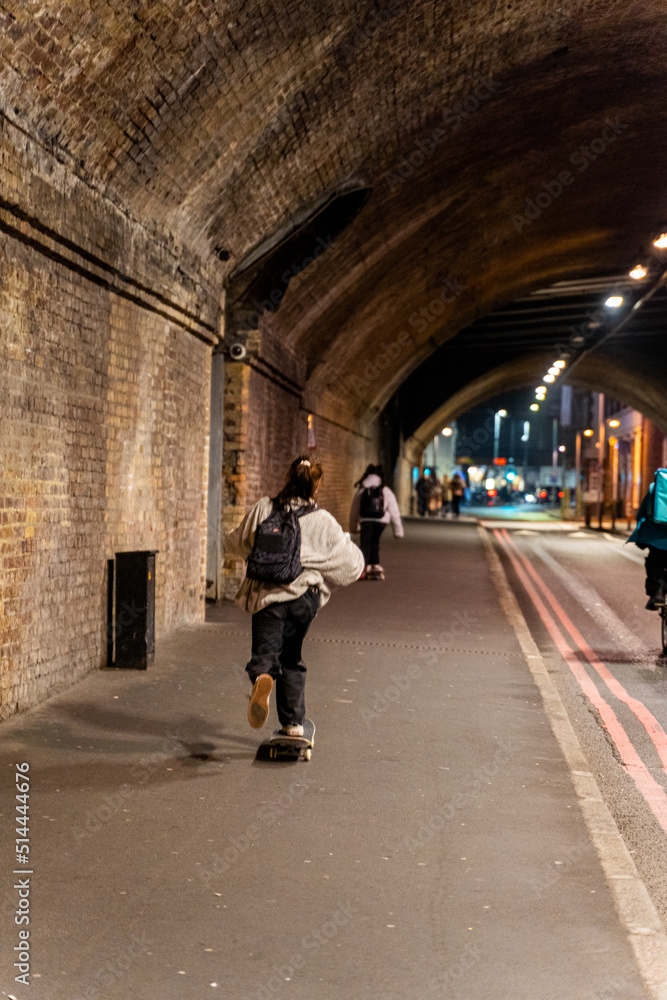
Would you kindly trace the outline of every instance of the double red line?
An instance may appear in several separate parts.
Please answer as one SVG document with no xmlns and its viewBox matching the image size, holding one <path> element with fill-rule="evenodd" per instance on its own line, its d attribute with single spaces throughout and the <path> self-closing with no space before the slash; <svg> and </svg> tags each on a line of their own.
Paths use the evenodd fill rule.
<svg viewBox="0 0 667 1000">
<path fill-rule="evenodd" d="M 610 737 L 618 750 L 619 756 L 638 789 L 663 829 L 667 833 L 667 792 L 653 777 L 644 764 L 612 708 L 604 699 L 581 662 L 579 654 L 583 656 L 616 698 L 627 705 L 644 727 L 655 747 L 664 770 L 667 774 L 667 735 L 658 721 L 642 702 L 632 697 L 593 652 L 551 591 L 528 560 L 520 551 L 506 529 L 494 529 L 494 535 L 506 554 L 552 639 L 585 694 L 597 710 Z M 576 650 L 570 645 L 539 593 L 538 588 L 576 646 Z"/>
</svg>

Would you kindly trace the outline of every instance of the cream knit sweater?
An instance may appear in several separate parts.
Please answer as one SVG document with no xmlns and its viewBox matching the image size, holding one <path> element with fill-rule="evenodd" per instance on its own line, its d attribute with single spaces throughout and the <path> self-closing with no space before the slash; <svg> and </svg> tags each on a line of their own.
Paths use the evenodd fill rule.
<svg viewBox="0 0 667 1000">
<path fill-rule="evenodd" d="M 250 613 L 255 613 L 270 603 L 290 601 L 302 595 L 310 587 L 317 587 L 320 592 L 320 609 L 328 602 L 332 586 L 345 586 L 356 581 L 364 570 L 364 558 L 359 548 L 347 537 L 334 517 L 327 510 L 319 509 L 300 518 L 301 538 L 300 558 L 304 570 L 292 583 L 275 585 L 244 578 L 235 598 L 236 603 Z M 253 546 L 256 528 L 272 511 L 272 499 L 264 496 L 248 512 L 238 527 L 227 534 L 226 553 L 246 560 Z M 298 497 L 290 501 L 291 507 L 299 507 L 308 503 Z"/>
</svg>

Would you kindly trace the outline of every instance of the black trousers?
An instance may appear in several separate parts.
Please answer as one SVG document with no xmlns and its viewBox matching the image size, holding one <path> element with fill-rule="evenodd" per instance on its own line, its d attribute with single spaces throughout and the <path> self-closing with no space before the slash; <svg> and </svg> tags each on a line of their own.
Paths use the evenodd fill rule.
<svg viewBox="0 0 667 1000">
<path fill-rule="evenodd" d="M 368 520 L 362 520 L 360 527 L 360 547 L 364 556 L 365 565 L 377 565 L 380 563 L 379 552 L 379 543 L 381 535 L 386 525 L 378 521 Z"/>
<path fill-rule="evenodd" d="M 267 673 L 274 677 L 277 709 L 280 725 L 303 724 L 305 717 L 305 694 L 306 666 L 302 658 L 302 643 L 319 607 L 319 590 L 309 589 L 300 597 L 290 601 L 272 603 L 252 615 L 252 657 L 245 669 L 253 683 L 260 674 Z"/>
<path fill-rule="evenodd" d="M 461 500 L 462 499 L 460 495 L 452 495 L 451 503 L 453 516 L 458 517 Z"/>
<path fill-rule="evenodd" d="M 667 582 L 667 550 L 655 547 L 649 545 L 645 563 L 646 578 L 645 587 L 647 596 L 652 597 L 656 596 L 661 585 L 664 589 Z"/>
</svg>

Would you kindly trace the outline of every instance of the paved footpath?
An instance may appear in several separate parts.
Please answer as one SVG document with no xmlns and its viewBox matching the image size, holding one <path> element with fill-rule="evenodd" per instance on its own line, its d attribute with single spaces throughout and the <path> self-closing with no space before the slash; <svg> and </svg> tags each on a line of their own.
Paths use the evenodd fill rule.
<svg viewBox="0 0 667 1000">
<path fill-rule="evenodd" d="M 313 760 L 294 764 L 255 761 L 256 748 L 267 733 L 252 731 L 246 722 L 249 619 L 230 604 L 211 609 L 208 623 L 180 631 L 159 645 L 156 665 L 145 674 L 99 671 L 42 707 L 0 726 L 3 795 L 0 902 L 0 995 L 35 1000 L 216 1000 L 288 1000 L 650 1000 L 623 926 L 561 751 L 519 641 L 499 602 L 480 529 L 468 523 L 409 525 L 406 540 L 382 547 L 387 579 L 338 591 L 314 624 L 306 644 L 308 713 L 317 723 Z M 14 764 L 30 765 L 30 988 L 14 981 L 18 897 L 14 841 Z"/>
</svg>

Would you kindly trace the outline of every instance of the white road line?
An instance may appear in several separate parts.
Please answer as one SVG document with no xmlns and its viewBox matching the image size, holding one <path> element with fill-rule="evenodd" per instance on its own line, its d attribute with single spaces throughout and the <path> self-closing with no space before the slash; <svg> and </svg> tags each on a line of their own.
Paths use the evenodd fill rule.
<svg viewBox="0 0 667 1000">
<path fill-rule="evenodd" d="M 576 526 L 569 522 L 558 521 L 554 520 L 544 521 L 539 521 L 530 519 L 516 520 L 508 520 L 501 518 L 480 518 L 479 523 L 482 527 L 489 528 L 505 528 L 508 530 L 528 530 L 571 533 L 576 530 Z"/>
<path fill-rule="evenodd" d="M 531 550 L 541 559 L 566 589 L 577 601 L 581 609 L 587 612 L 620 647 L 631 662 L 646 662 L 647 666 L 655 667 L 655 655 L 651 653 L 646 643 L 627 627 L 598 593 L 581 575 L 576 569 L 563 567 L 552 554 L 548 552 L 541 541 L 530 544 Z M 645 599 L 643 591 L 643 578 L 638 578 L 637 585 L 638 602 L 643 606 Z"/>
<path fill-rule="evenodd" d="M 619 917 L 628 934 L 641 976 L 654 1000 L 667 1000 L 667 938 L 659 916 L 612 816 L 602 797 L 598 784 L 589 771 L 589 765 L 554 683 L 548 672 L 487 532 L 480 525 L 478 529 L 486 549 L 492 578 L 498 592 L 500 603 L 516 635 L 530 671 L 539 690 L 549 722 L 565 758 L 588 830 L 599 857 L 613 896 Z"/>
</svg>

